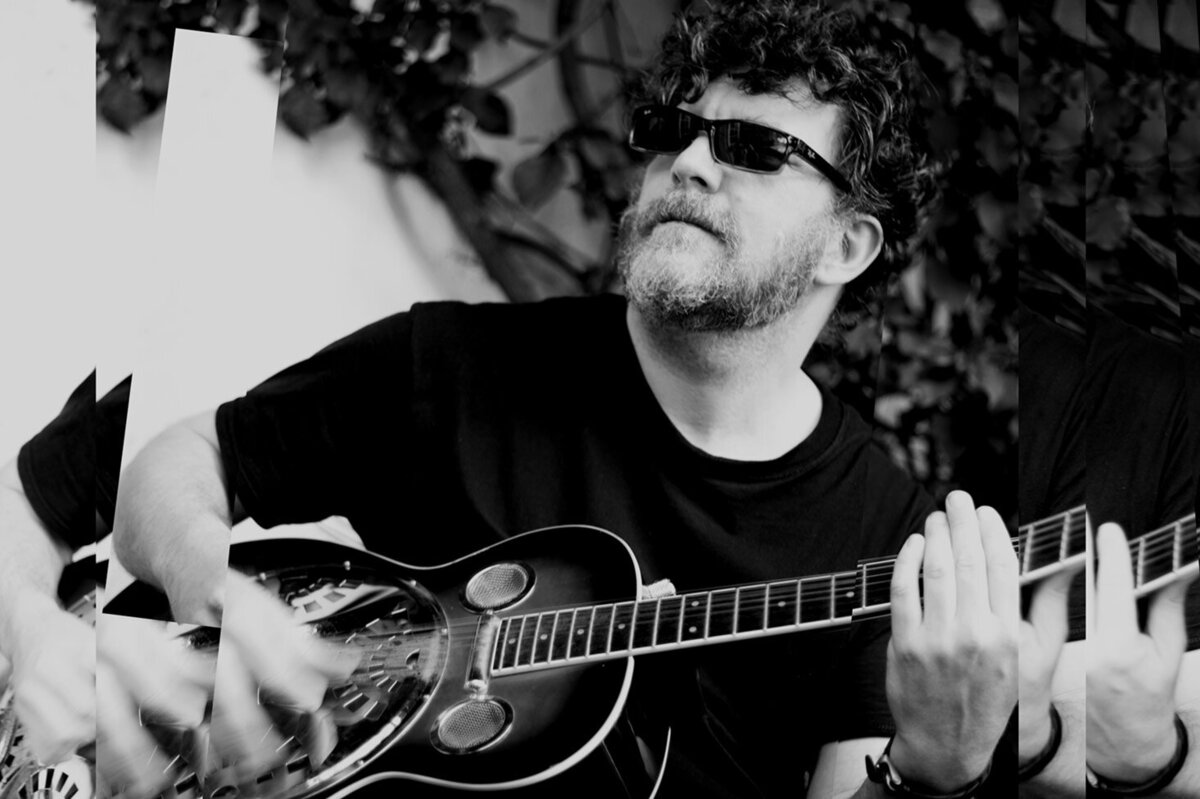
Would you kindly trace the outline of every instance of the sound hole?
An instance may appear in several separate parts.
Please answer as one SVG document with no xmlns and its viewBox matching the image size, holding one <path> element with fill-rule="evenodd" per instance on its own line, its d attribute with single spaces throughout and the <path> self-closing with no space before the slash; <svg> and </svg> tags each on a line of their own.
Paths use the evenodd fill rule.
<svg viewBox="0 0 1200 799">
<path fill-rule="evenodd" d="M 530 570 L 522 564 L 511 562 L 490 565 L 474 575 L 468 582 L 463 593 L 464 604 L 477 611 L 498 610 L 512 605 L 525 596 L 532 586 L 532 576 Z"/>
<path fill-rule="evenodd" d="M 511 725 L 513 712 L 508 704 L 494 698 L 483 700 L 468 700 L 452 707 L 445 712 L 438 721 L 433 738 L 435 746 L 446 753 L 461 754 L 477 751 L 499 740 Z"/>
</svg>

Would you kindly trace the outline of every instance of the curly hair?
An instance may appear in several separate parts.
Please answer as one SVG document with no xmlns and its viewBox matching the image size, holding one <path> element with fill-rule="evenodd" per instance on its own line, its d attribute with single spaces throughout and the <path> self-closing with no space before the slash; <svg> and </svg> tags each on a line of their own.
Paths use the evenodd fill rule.
<svg viewBox="0 0 1200 799">
<path fill-rule="evenodd" d="M 816 100 L 837 106 L 841 110 L 834 163 L 847 178 L 851 191 L 839 194 L 836 210 L 841 214 L 860 213 L 876 216 L 883 228 L 884 246 L 876 261 L 847 288 L 850 294 L 864 300 L 905 265 L 923 210 L 933 196 L 932 172 L 914 137 L 914 68 L 901 43 L 869 40 L 862 24 L 850 13 L 805 0 L 727 0 L 708 10 L 679 16 L 664 38 L 659 59 L 645 75 L 639 92 L 641 101 L 673 105 L 697 100 L 712 81 L 727 76 L 745 93 L 785 95 L 801 79 Z"/>
</svg>

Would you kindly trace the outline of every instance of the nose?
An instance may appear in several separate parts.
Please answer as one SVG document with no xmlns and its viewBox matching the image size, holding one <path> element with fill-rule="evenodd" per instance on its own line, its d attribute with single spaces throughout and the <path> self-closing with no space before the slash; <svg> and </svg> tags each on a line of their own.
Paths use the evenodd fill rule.
<svg viewBox="0 0 1200 799">
<path fill-rule="evenodd" d="M 676 187 L 685 189 L 696 188 L 708 192 L 714 192 L 719 188 L 723 175 L 723 169 L 712 157 L 707 133 L 701 133 L 682 151 L 675 156 L 671 171 L 673 182 Z"/>
</svg>

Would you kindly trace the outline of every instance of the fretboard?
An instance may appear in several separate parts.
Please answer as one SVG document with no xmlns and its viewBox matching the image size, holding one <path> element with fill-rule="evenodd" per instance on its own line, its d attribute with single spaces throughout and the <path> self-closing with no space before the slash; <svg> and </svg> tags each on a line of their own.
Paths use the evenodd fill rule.
<svg viewBox="0 0 1200 799">
<path fill-rule="evenodd" d="M 1086 557 L 1087 535 L 1085 506 L 1081 505 L 1041 520 L 1019 527 L 1016 545 L 1020 568 L 1020 584 L 1025 585 L 1044 578 L 1055 572 L 1074 567 Z"/>
<path fill-rule="evenodd" d="M 849 624 L 855 617 L 887 608 L 888 591 L 894 558 L 860 564 L 856 570 L 790 580 L 754 583 L 651 599 L 571 607 L 503 618 L 496 635 L 491 665 L 494 674 L 558 667 L 577 662 L 589 662 Z"/>
<path fill-rule="evenodd" d="M 1190 514 L 1177 521 L 1147 533 L 1130 541 L 1131 557 L 1134 574 L 1135 593 L 1139 596 L 1149 593 L 1200 567 L 1197 562 L 1200 551 L 1200 542 L 1197 538 L 1196 514 Z"/>
</svg>

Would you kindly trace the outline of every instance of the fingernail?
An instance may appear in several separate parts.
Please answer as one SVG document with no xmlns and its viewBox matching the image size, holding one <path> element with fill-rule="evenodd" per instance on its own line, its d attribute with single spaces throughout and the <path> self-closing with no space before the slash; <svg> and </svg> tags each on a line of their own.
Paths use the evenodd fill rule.
<svg viewBox="0 0 1200 799">
<path fill-rule="evenodd" d="M 947 505 L 957 510 L 962 510 L 967 511 L 973 509 L 973 503 L 970 495 L 963 491 L 959 490 L 953 490 L 947 497 Z"/>
</svg>

